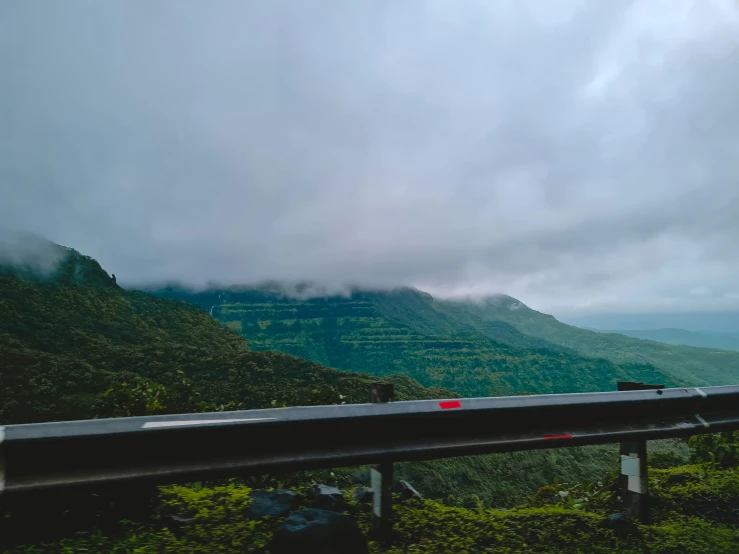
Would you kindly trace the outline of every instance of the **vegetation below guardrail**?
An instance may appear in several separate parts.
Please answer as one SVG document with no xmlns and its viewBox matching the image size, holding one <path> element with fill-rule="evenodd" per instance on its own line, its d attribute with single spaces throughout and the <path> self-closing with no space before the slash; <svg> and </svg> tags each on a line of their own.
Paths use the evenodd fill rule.
<svg viewBox="0 0 739 554">
<path fill-rule="evenodd" d="M 739 543 L 739 468 L 720 468 L 715 464 L 698 464 L 673 468 L 651 470 L 650 489 L 653 499 L 653 521 L 648 526 L 611 516 L 620 505 L 614 472 L 600 483 L 555 483 L 544 488 L 524 505 L 506 511 L 485 509 L 482 505 L 469 508 L 453 507 L 427 500 L 395 501 L 393 534 L 389 543 L 369 542 L 370 552 L 390 554 L 491 552 L 549 552 L 553 553 L 648 552 L 652 554 L 693 553 L 737 553 Z M 114 529 L 88 531 L 52 543 L 18 546 L 8 551 L 19 554 L 80 552 L 153 553 L 193 554 L 197 552 L 240 553 L 269 553 L 273 533 L 284 521 L 284 517 L 249 519 L 252 488 L 242 482 L 232 481 L 218 486 L 195 485 L 162 487 L 157 497 L 158 515 L 145 522 L 123 522 Z M 370 533 L 371 517 L 369 504 L 355 502 L 347 489 L 339 510 L 349 515 L 364 533 Z M 295 488 L 297 501 L 292 511 L 312 505 L 310 483 Z"/>
</svg>

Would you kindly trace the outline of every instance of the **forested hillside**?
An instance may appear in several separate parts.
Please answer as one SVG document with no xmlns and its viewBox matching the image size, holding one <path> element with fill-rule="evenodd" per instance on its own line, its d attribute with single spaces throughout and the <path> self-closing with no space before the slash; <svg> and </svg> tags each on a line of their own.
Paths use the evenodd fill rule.
<svg viewBox="0 0 739 554">
<path fill-rule="evenodd" d="M 194 306 L 160 299 L 145 293 L 120 289 L 95 260 L 71 250 L 54 272 L 47 275 L 19 273 L 10 267 L 0 268 L 0 344 L 3 366 L 0 375 L 0 424 L 78 419 L 109 415 L 135 415 L 148 412 L 172 413 L 201 410 L 269 407 L 273 405 L 331 403 L 341 394 L 350 402 L 368 402 L 371 379 L 368 375 L 339 372 L 291 356 L 268 352 L 251 352 L 241 335 L 231 331 Z M 448 391 L 427 389 L 405 376 L 388 376 L 395 383 L 398 400 L 456 396 Z M 152 405 L 135 403 L 148 397 Z"/>
<path fill-rule="evenodd" d="M 171 287 L 152 291 L 161 297 L 182 300 L 199 305 L 231 329 L 242 334 L 254 350 L 277 350 L 340 369 L 366 372 L 373 375 L 405 374 L 428 386 L 440 386 L 468 396 L 490 396 L 529 393 L 554 393 L 615 390 L 617 380 L 635 380 L 664 383 L 668 386 L 679 385 L 680 381 L 646 363 L 615 363 L 601 357 L 580 355 L 575 351 L 520 332 L 512 325 L 503 321 L 481 321 L 450 304 L 436 301 L 428 294 L 412 289 L 377 292 L 355 291 L 351 296 L 297 300 L 267 289 L 234 289 L 191 292 L 181 288 Z"/>
</svg>

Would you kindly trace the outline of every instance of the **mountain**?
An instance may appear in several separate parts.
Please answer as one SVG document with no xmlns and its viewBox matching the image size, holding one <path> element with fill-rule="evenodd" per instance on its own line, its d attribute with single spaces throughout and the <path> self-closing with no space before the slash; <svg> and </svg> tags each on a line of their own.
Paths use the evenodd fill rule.
<svg viewBox="0 0 739 554">
<path fill-rule="evenodd" d="M 258 408 L 277 406 L 368 402 L 371 384 L 379 379 L 363 373 L 338 371 L 284 353 L 253 351 L 243 337 L 196 305 L 159 298 L 143 292 L 123 290 L 93 259 L 67 248 L 43 246 L 46 251 L 61 255 L 54 267 L 37 268 L 5 264 L 0 270 L 0 423 L 7 424 L 168 413 Z M 611 445 L 546 452 L 526 452 L 431 461 L 415 464 L 396 464 L 396 475 L 411 480 L 424 495 L 456 504 L 476 499 L 489 506 L 507 506 L 555 478 L 596 479 L 611 467 L 618 454 Z M 426 388 L 408 376 L 384 373 L 381 380 L 394 383 L 397 400 L 452 398 L 460 395 L 441 388 Z M 385 354 L 377 347 L 373 350 L 380 361 L 404 354 L 399 348 Z M 336 468 L 337 474 L 366 474 L 356 468 Z"/>
<path fill-rule="evenodd" d="M 462 306 L 448 306 L 418 292 L 368 293 L 338 302 L 331 327 L 305 317 L 310 310 L 319 315 L 328 308 L 329 299 L 303 305 L 256 306 L 265 297 L 254 295 L 252 304 L 230 303 L 223 296 L 204 310 L 197 306 L 121 289 L 94 259 L 65 248 L 53 268 L 5 263 L 0 270 L 0 422 L 9 423 L 295 404 L 365 401 L 373 377 L 326 368 L 288 355 L 250 350 L 242 336 L 208 315 L 208 311 L 233 310 L 227 324 L 235 329 L 266 309 L 292 314 L 304 333 L 294 335 L 296 348 L 325 347 L 317 355 L 335 355 L 332 341 L 315 341 L 311 324 L 320 329 L 355 328 L 351 340 L 374 342 L 356 350 L 364 355 L 388 347 L 393 355 L 403 353 L 392 342 L 400 342 L 412 357 L 419 344 L 440 355 L 456 340 L 468 345 L 487 344 L 489 351 L 512 357 L 529 353 L 530 359 L 512 358 L 507 377 L 516 369 L 531 371 L 525 360 L 549 361 L 561 355 L 565 363 L 578 359 L 568 350 L 519 332 L 513 325 L 499 321 L 479 322 Z M 433 501 L 397 503 L 391 547 L 372 543 L 372 552 L 459 552 L 484 551 L 610 552 L 614 547 L 625 552 L 730 552 L 737 539 L 735 523 L 736 471 L 699 466 L 653 471 L 654 523 L 625 538 L 611 532 L 606 515 L 622 508 L 613 476 L 595 484 L 618 459 L 613 445 L 442 460 L 420 464 L 395 464 L 397 476 L 410 478 L 428 496 L 475 509 L 440 505 Z M 282 519 L 250 520 L 245 517 L 251 502 L 250 489 L 240 480 L 160 488 L 154 514 L 140 520 L 121 515 L 120 525 L 109 520 L 123 508 L 110 507 L 108 495 L 95 493 L 96 505 L 85 506 L 93 498 L 81 493 L 58 506 L 48 495 L 24 512 L 4 510 L 0 550 L 12 552 L 266 552 L 274 530 Z M 425 388 L 406 376 L 387 376 L 395 385 L 398 399 L 456 396 L 447 390 Z M 348 500 L 347 508 L 365 533 L 370 529 L 371 507 Z M 335 477 L 350 499 L 356 469 L 322 473 L 321 480 Z M 289 477 L 301 503 L 309 502 L 313 475 Z M 482 510 L 482 506 L 504 505 L 527 496 L 528 504 L 509 511 Z M 481 339 L 478 327 L 504 338 L 516 347 Z M 255 328 L 267 330 L 289 322 L 256 319 Z M 468 354 L 483 363 L 483 357 L 454 345 L 453 362 Z M 589 378 L 596 379 L 594 362 L 582 358 L 582 367 Z M 562 484 L 572 479 L 589 479 L 590 483 Z M 661 444 L 649 443 L 653 459 Z M 608 361 L 601 369 L 623 370 Z M 136 492 L 128 487 L 124 495 L 129 502 Z M 446 358 L 435 363 L 449 372 Z M 466 344 L 454 336 L 466 334 L 470 337 Z M 435 332 L 438 345 L 428 345 Z"/>
<path fill-rule="evenodd" d="M 444 302 L 444 304 L 473 319 L 490 338 L 506 341 L 505 337 L 482 327 L 491 323 L 504 322 L 513 326 L 520 332 L 585 356 L 600 356 L 616 364 L 648 364 L 677 380 L 693 386 L 726 385 L 739 383 L 739 352 L 689 346 L 668 345 L 650 340 L 642 340 L 610 332 L 597 332 L 562 323 L 550 315 L 541 313 L 528 307 L 516 299 L 504 295 L 500 295 L 480 302 Z"/>
<path fill-rule="evenodd" d="M 672 328 L 662 328 L 664 329 L 632 330 L 606 330 L 592 329 L 603 333 L 615 333 L 637 338 L 670 344 L 691 346 L 715 349 L 732 350 L 739 351 L 739 333 L 705 333 Z"/>
<path fill-rule="evenodd" d="M 348 296 L 331 296 L 301 300 L 285 295 L 273 286 L 258 288 L 232 288 L 197 291 L 171 286 L 149 291 L 162 298 L 182 300 L 200 306 L 233 330 L 243 335 L 254 350 L 276 350 L 339 369 L 365 372 L 372 375 L 405 374 L 426 386 L 438 386 L 469 396 L 490 396 L 529 393 L 555 393 L 615 390 L 618 380 L 655 381 L 675 386 L 682 382 L 644 362 L 612 362 L 593 353 L 585 357 L 575 349 L 524 333 L 507 321 L 482 319 L 465 305 L 437 301 L 426 293 L 408 288 L 386 291 L 354 291 Z"/>
<path fill-rule="evenodd" d="M 0 230 L 0 273 L 16 276 L 28 281 L 52 283 L 67 285 L 73 284 L 103 286 L 116 286 L 115 276 L 109 276 L 92 257 L 86 256 L 71 248 L 65 247 L 33 234 Z"/>
</svg>

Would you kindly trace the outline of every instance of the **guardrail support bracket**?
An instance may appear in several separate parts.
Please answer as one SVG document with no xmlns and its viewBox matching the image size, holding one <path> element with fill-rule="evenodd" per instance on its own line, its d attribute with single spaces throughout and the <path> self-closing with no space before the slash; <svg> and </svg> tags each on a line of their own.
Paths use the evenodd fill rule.
<svg viewBox="0 0 739 554">
<path fill-rule="evenodd" d="M 373 492 L 373 531 L 377 539 L 381 541 L 387 541 L 390 537 L 392 526 L 392 499 L 393 465 L 391 461 L 371 465 L 371 485 Z M 394 396 L 394 389 L 392 384 L 375 383 L 372 388 L 372 403 L 383 403 L 392 401 Z"/>
<path fill-rule="evenodd" d="M 647 522 L 649 518 L 649 507 L 647 457 L 647 444 L 645 440 L 637 441 L 621 442 L 620 447 L 621 471 L 619 483 L 628 513 L 635 520 Z M 665 389 L 664 385 L 657 385 L 634 382 L 618 382 L 618 391 L 648 390 L 659 389 Z"/>
</svg>

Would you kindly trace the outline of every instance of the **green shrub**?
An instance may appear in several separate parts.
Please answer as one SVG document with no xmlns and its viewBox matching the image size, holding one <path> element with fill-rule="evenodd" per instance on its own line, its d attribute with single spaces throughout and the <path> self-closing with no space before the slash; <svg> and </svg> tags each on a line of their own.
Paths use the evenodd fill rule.
<svg viewBox="0 0 739 554">
<path fill-rule="evenodd" d="M 690 438 L 689 443 L 691 450 L 691 457 L 692 461 L 699 463 L 709 462 L 718 464 L 725 468 L 730 467 L 735 467 L 739 465 L 739 431 L 730 431 L 716 434 L 696 435 Z"/>
</svg>

